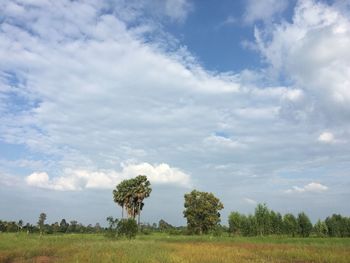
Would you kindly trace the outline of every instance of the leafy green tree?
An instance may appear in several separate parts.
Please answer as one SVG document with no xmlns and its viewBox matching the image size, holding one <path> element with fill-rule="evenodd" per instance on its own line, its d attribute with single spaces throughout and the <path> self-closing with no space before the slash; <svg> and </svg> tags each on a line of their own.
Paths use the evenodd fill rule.
<svg viewBox="0 0 350 263">
<path fill-rule="evenodd" d="M 52 224 L 52 229 L 54 233 L 60 232 L 60 227 L 58 222 L 54 222 L 56 223 Z"/>
<path fill-rule="evenodd" d="M 247 215 L 249 216 L 242 215 L 242 232 L 243 236 L 256 236 L 258 233 L 256 217 L 252 215 Z"/>
<path fill-rule="evenodd" d="M 276 234 L 278 235 L 282 233 L 283 231 L 283 221 L 282 216 L 281 214 L 277 212 L 277 213 L 271 210 L 270 213 L 270 233 L 272 234 Z"/>
<path fill-rule="evenodd" d="M 299 230 L 299 234 L 303 237 L 308 237 L 310 234 L 313 228 L 313 226 L 308 216 L 303 212 L 302 212 L 298 214 L 297 223 L 298 221 Z"/>
<path fill-rule="evenodd" d="M 257 226 L 257 230 L 259 235 L 268 235 L 270 230 L 270 212 L 266 204 L 258 204 L 256 208 L 255 209 L 255 215 Z"/>
<path fill-rule="evenodd" d="M 19 233 L 22 229 L 23 225 L 23 220 L 19 220 L 17 224 L 18 226 L 18 231 Z"/>
<path fill-rule="evenodd" d="M 316 224 L 315 223 L 313 230 L 314 228 L 314 233 L 319 237 L 326 237 L 328 234 L 328 228 L 325 222 L 324 221 L 318 220 Z"/>
<path fill-rule="evenodd" d="M 66 233 L 69 226 L 69 225 L 66 221 L 65 219 L 62 219 L 59 225 L 59 231 L 63 233 Z"/>
<path fill-rule="evenodd" d="M 184 195 L 185 201 L 184 205 L 185 209 L 183 213 L 185 218 L 187 219 L 187 226 L 190 232 L 198 234 L 207 233 L 211 230 L 214 230 L 220 221 L 220 215 L 219 211 L 223 209 L 224 207 L 220 200 L 211 193 L 206 192 L 202 192 L 194 190 L 190 193 Z"/>
<path fill-rule="evenodd" d="M 124 236 L 128 238 L 129 239 L 135 238 L 136 235 L 138 230 L 138 226 L 135 220 L 136 219 L 131 218 L 127 219 L 123 219 L 117 222 L 117 234 L 119 237 Z"/>
<path fill-rule="evenodd" d="M 299 231 L 298 230 L 298 223 L 296 218 L 293 214 L 287 213 L 289 214 L 285 214 L 283 218 L 283 230 L 284 234 L 290 235 L 294 237 Z"/>
<path fill-rule="evenodd" d="M 350 219 L 342 216 L 338 214 L 334 214 L 330 217 L 327 217 L 325 221 L 326 224 L 329 232 L 329 236 L 334 237 L 349 237 L 350 235 Z"/>
<path fill-rule="evenodd" d="M 77 231 L 78 227 L 78 222 L 76 220 L 72 220 L 71 222 L 70 220 L 69 228 L 68 226 L 67 232 L 72 233 L 79 232 Z"/>
<path fill-rule="evenodd" d="M 46 217 L 47 217 L 45 213 L 41 213 L 39 216 L 38 225 L 40 232 L 40 234 L 41 236 L 44 230 L 45 223 Z"/>
<path fill-rule="evenodd" d="M 163 231 L 167 231 L 175 228 L 173 227 L 175 226 L 173 226 L 165 221 L 166 220 L 161 219 L 158 224 L 158 226 L 159 230 L 163 232 Z"/>
<path fill-rule="evenodd" d="M 238 212 L 231 212 L 228 218 L 229 228 L 229 233 L 235 235 L 240 235 L 242 231 L 242 222 L 244 219 L 240 213 Z"/>
</svg>

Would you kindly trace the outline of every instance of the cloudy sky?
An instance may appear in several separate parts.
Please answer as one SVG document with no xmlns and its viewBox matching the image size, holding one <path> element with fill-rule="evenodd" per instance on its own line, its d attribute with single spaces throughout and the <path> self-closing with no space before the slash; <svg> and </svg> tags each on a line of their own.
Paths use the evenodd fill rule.
<svg viewBox="0 0 350 263">
<path fill-rule="evenodd" d="M 162 218 L 175 225 L 183 225 L 183 194 L 194 189 L 212 192 L 221 199 L 225 207 L 222 215 L 224 223 L 229 212 L 235 210 L 245 213 L 253 212 L 256 203 L 266 202 L 269 207 L 282 213 L 306 211 L 314 221 L 336 212 L 350 216 L 350 1 L 282 0 L 213 1 L 185 0 L 60 0 L 0 0 L 0 219 L 36 222 L 40 212 L 46 212 L 50 223 L 64 218 L 85 223 L 104 223 L 107 215 L 120 216 L 121 210 L 112 202 L 112 189 L 122 180 L 141 174 L 146 174 L 152 183 L 153 191 L 144 208 L 143 218 L 144 222 L 157 222 Z"/>
</svg>

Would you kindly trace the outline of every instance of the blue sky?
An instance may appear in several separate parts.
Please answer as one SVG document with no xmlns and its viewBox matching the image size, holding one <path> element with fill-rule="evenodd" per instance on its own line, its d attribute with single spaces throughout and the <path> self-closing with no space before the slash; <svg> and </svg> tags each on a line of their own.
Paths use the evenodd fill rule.
<svg viewBox="0 0 350 263">
<path fill-rule="evenodd" d="M 265 202 L 273 209 L 284 213 L 306 211 L 314 221 L 336 212 L 349 216 L 350 120 L 350 1 L 285 1 L 281 0 L 215 1 L 174 0 L 132 1 L 75 1 L 15 0 L 0 2 L 0 208 L 2 219 L 35 222 L 40 212 L 46 212 L 50 223 L 64 218 L 88 223 L 103 222 L 108 215 L 120 216 L 120 210 L 112 201 L 111 189 L 122 180 L 145 173 L 151 181 L 154 190 L 146 203 L 142 218 L 146 222 L 158 222 L 161 218 L 175 225 L 183 224 L 183 195 L 193 189 L 213 192 L 224 202 L 223 223 L 230 211 L 253 212 L 256 203 Z"/>
</svg>

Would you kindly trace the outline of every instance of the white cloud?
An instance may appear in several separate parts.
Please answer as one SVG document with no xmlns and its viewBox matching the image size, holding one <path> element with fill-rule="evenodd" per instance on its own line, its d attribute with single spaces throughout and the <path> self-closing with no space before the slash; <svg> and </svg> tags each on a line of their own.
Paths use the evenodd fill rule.
<svg viewBox="0 0 350 263">
<path fill-rule="evenodd" d="M 319 141 L 323 143 L 333 143 L 335 142 L 335 138 L 333 134 L 330 132 L 324 132 L 320 134 L 318 138 L 318 142 Z"/>
<path fill-rule="evenodd" d="M 64 175 L 52 178 L 45 172 L 35 172 L 25 178 L 26 181 L 29 186 L 56 190 L 69 191 L 74 191 L 92 188 L 97 188 L 108 189 L 112 188 L 122 180 L 132 178 L 138 175 L 146 175 L 152 184 L 172 184 L 186 187 L 190 187 L 190 176 L 176 167 L 171 167 L 167 164 L 152 165 L 148 163 L 141 163 L 139 164 L 126 164 L 122 166 L 122 171 L 118 172 L 112 170 L 96 171 L 92 171 L 84 169 L 65 169 Z"/>
<path fill-rule="evenodd" d="M 273 16 L 282 12 L 286 9 L 288 5 L 288 1 L 286 0 L 263 0 L 265 1 L 257 0 L 247 0 L 246 3 L 246 8 L 243 19 L 247 23 L 252 23 L 258 20 L 272 20 Z"/>
<path fill-rule="evenodd" d="M 350 19 L 334 6 L 331 6 L 324 3 L 310 0 L 299 1 L 296 7 L 293 19 L 291 23 L 287 22 L 276 23 L 273 27 L 265 28 L 261 30 L 256 28 L 255 34 L 258 46 L 261 53 L 265 59 L 271 66 L 272 74 L 280 75 L 292 82 L 293 85 L 303 90 L 309 104 L 313 106 L 312 113 L 317 114 L 323 113 L 326 116 L 330 115 L 333 120 L 347 118 L 350 111 L 350 54 L 347 49 L 350 45 Z"/>
<path fill-rule="evenodd" d="M 257 203 L 258 202 L 254 200 L 249 198 L 244 198 L 243 200 L 247 203 L 251 205 L 256 205 Z"/>
<path fill-rule="evenodd" d="M 170 17 L 173 19 L 180 21 L 184 21 L 190 11 L 192 10 L 193 6 L 194 5 L 190 4 L 188 0 L 166 0 L 165 3 L 165 13 Z"/>
<path fill-rule="evenodd" d="M 292 189 L 289 189 L 284 192 L 287 193 L 304 193 L 308 192 L 313 193 L 320 193 L 328 190 L 328 187 L 319 183 L 313 182 L 311 182 L 303 187 L 293 186 Z"/>
<path fill-rule="evenodd" d="M 232 149 L 243 148 L 247 146 L 238 141 L 236 141 L 230 138 L 227 138 L 222 136 L 218 136 L 213 134 L 209 136 L 204 139 L 204 144 L 205 144 L 211 147 L 227 148 Z"/>
</svg>

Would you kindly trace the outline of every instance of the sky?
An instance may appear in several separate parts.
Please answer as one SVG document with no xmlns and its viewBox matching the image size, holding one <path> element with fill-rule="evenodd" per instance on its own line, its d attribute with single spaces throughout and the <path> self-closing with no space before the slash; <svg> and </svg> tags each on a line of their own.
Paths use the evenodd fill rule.
<svg viewBox="0 0 350 263">
<path fill-rule="evenodd" d="M 85 223 L 104 223 L 107 216 L 121 217 L 121 209 L 113 202 L 112 191 L 119 182 L 144 173 L 151 182 L 153 191 L 145 203 L 141 221 L 152 223 L 163 219 L 174 225 L 184 225 L 183 211 L 184 195 L 194 189 L 211 192 L 221 200 L 225 207 L 221 214 L 224 225 L 230 212 L 253 213 L 257 203 L 266 203 L 270 208 L 283 214 L 305 211 L 313 221 L 335 213 L 350 216 L 350 1 L 346 0 L 239 0 L 235 1 L 165 0 L 60 0 L 0 0 L 0 219 L 36 223 L 40 213 L 45 211 L 49 224 L 64 219 Z"/>
</svg>

